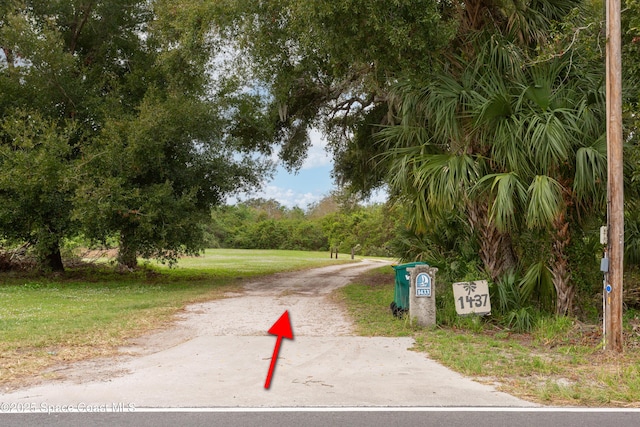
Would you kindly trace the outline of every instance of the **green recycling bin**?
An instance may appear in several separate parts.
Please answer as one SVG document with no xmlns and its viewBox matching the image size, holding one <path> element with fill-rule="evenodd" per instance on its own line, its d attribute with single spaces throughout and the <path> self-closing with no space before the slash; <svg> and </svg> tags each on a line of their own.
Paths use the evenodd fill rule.
<svg viewBox="0 0 640 427">
<path fill-rule="evenodd" d="M 410 273 L 406 269 L 412 268 L 418 265 L 428 265 L 427 263 L 418 261 L 409 263 L 392 266 L 395 271 L 395 277 L 394 300 L 391 304 L 390 307 L 394 316 L 400 316 L 409 310 Z"/>
</svg>

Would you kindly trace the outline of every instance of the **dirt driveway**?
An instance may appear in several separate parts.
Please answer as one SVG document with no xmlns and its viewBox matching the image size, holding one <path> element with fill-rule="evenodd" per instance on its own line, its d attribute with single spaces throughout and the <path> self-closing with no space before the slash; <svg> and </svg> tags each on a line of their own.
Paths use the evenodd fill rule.
<svg viewBox="0 0 640 427">
<path fill-rule="evenodd" d="M 137 407 L 190 407 L 402 406 L 532 406 L 531 404 L 465 378 L 428 359 L 426 355 L 407 350 L 414 344 L 411 338 L 356 337 L 352 335 L 352 325 L 344 312 L 326 297 L 333 290 L 348 283 L 364 271 L 381 265 L 380 261 L 371 260 L 272 276 L 247 282 L 242 293 L 232 294 L 225 299 L 189 306 L 172 328 L 141 338 L 122 350 L 124 356 L 114 359 L 95 360 L 57 369 L 56 373 L 62 379 L 0 396 L 0 401 L 36 407 L 118 405 Z M 276 338 L 266 332 L 285 310 L 289 310 L 295 340 L 283 340 L 270 390 L 263 389 Z"/>
</svg>

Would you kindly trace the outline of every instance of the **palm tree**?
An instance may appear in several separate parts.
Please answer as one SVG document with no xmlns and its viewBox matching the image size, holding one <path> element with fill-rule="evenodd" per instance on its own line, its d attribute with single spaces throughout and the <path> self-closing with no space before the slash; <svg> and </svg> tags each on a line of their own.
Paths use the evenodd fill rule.
<svg viewBox="0 0 640 427">
<path fill-rule="evenodd" d="M 528 229 L 540 230 L 548 239 L 550 246 L 547 259 L 541 260 L 551 273 L 556 293 L 556 313 L 563 314 L 570 312 L 574 293 L 567 251 L 571 238 L 572 225 L 603 207 L 606 169 L 606 145 L 604 141 L 603 101 L 600 77 L 591 66 L 578 70 L 569 53 L 539 62 L 529 61 L 525 49 L 503 37 L 491 36 L 477 46 L 475 57 L 470 60 L 458 59 L 463 70 L 459 75 L 445 74 L 432 79 L 427 85 L 407 83 L 397 89 L 396 100 L 400 125 L 383 131 L 392 161 L 390 185 L 411 200 L 419 228 L 421 219 L 440 209 L 457 209 L 464 212 L 473 229 L 478 232 L 480 256 L 488 273 L 494 280 L 517 265 L 513 238 Z M 536 268 L 541 262 L 537 262 L 527 267 Z"/>
<path fill-rule="evenodd" d="M 484 104 L 480 103 L 477 123 L 485 133 L 486 140 L 490 142 L 494 173 L 483 177 L 476 191 L 483 193 L 488 191 L 494 196 L 489 215 L 500 230 L 514 230 L 519 226 L 542 230 L 549 237 L 550 255 L 548 263 L 556 293 L 556 314 L 565 314 L 571 312 L 574 293 L 567 251 L 571 242 L 571 231 L 591 216 L 603 213 L 605 204 L 606 158 L 603 82 L 598 69 L 586 67 L 579 70 L 571 64 L 570 57 L 561 57 L 545 62 L 528 65 L 503 84 L 484 87 L 504 88 L 504 91 L 486 91 Z"/>
</svg>

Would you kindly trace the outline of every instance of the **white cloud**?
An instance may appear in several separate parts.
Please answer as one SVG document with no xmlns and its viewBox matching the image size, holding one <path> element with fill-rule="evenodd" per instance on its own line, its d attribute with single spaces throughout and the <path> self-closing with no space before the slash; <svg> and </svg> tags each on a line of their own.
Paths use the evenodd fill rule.
<svg viewBox="0 0 640 427">
<path fill-rule="evenodd" d="M 297 206 L 305 210 L 309 205 L 322 199 L 326 195 L 320 194 L 315 194 L 310 192 L 300 193 L 293 190 L 271 185 L 266 185 L 262 191 L 253 193 L 241 193 L 235 196 L 228 198 L 227 203 L 232 204 L 253 198 L 275 199 L 281 205 L 290 209 Z"/>
<path fill-rule="evenodd" d="M 332 160 L 330 155 L 326 150 L 327 142 L 321 132 L 316 129 L 312 129 L 309 134 L 310 135 L 311 145 L 308 151 L 308 155 L 303 164 L 302 169 L 310 169 L 330 165 Z"/>
<path fill-rule="evenodd" d="M 310 192 L 300 193 L 293 190 L 271 185 L 267 185 L 262 193 L 256 196 L 268 199 L 273 199 L 282 205 L 291 208 L 295 206 L 305 209 L 308 205 L 321 199 L 324 196 L 319 194 L 314 194 Z"/>
</svg>

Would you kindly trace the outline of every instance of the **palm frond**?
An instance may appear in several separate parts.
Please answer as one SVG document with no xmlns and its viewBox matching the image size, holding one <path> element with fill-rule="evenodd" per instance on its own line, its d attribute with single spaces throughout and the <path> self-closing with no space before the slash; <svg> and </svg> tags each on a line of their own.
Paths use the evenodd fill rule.
<svg viewBox="0 0 640 427">
<path fill-rule="evenodd" d="M 527 195 L 527 191 L 516 173 L 506 173 L 487 175 L 481 179 L 475 189 L 481 189 L 484 183 L 492 181 L 491 190 L 493 194 L 493 202 L 490 209 L 490 218 L 495 223 L 499 230 L 503 231 L 512 228 L 516 221 L 516 216 L 525 204 Z"/>
<path fill-rule="evenodd" d="M 418 125 L 408 125 L 403 124 L 399 125 L 383 127 L 374 137 L 376 141 L 382 144 L 385 148 L 384 157 L 386 158 L 398 156 L 398 150 L 407 149 L 415 149 L 415 147 L 421 147 L 426 150 L 435 152 L 441 146 L 434 143 L 432 136 L 424 126 Z"/>
<path fill-rule="evenodd" d="M 514 270 L 509 271 L 500 278 L 496 284 L 491 287 L 492 293 L 491 297 L 492 299 L 492 305 L 495 300 L 497 310 L 496 311 L 502 314 L 505 314 L 511 310 L 521 307 L 520 289 L 517 283 L 517 276 Z"/>
<path fill-rule="evenodd" d="M 606 138 L 604 134 L 591 145 L 579 148 L 576 152 L 576 157 L 575 176 L 573 182 L 573 191 L 579 203 L 598 202 L 602 203 L 606 192 L 607 168 L 607 155 Z"/>
<path fill-rule="evenodd" d="M 395 156 L 390 163 L 390 173 L 388 179 L 391 190 L 405 195 L 405 199 L 417 218 L 412 225 L 422 230 L 426 225 L 424 219 L 435 212 L 457 208 L 464 209 L 464 203 L 471 188 L 477 181 L 480 174 L 484 172 L 484 162 L 471 155 L 440 154 L 418 153 L 419 147 L 395 149 Z"/>
<path fill-rule="evenodd" d="M 530 301 L 535 298 L 545 308 L 552 309 L 555 298 L 555 289 L 553 283 L 553 277 L 546 262 L 542 260 L 531 265 L 519 283 L 520 295 L 523 301 Z"/>
<path fill-rule="evenodd" d="M 473 156 L 469 155 L 442 154 L 440 155 L 429 155 L 419 158 L 420 165 L 415 171 L 415 175 L 414 184 L 416 188 L 425 188 L 431 200 L 437 200 L 446 207 L 450 207 L 456 204 L 460 197 L 461 191 L 468 191 L 477 180 L 479 175 L 478 166 Z"/>
<path fill-rule="evenodd" d="M 535 162 L 537 170 L 546 174 L 553 170 L 558 168 L 559 165 L 567 162 L 570 156 L 571 148 L 573 137 L 569 131 L 566 124 L 561 118 L 561 112 L 556 110 L 547 112 L 543 114 L 537 114 L 529 116 L 523 123 L 527 128 L 524 133 L 528 142 L 531 155 Z"/>
<path fill-rule="evenodd" d="M 529 187 L 528 192 L 529 200 L 526 219 L 527 223 L 530 228 L 543 228 L 549 226 L 561 211 L 563 206 L 562 187 L 560 183 L 551 177 L 544 175 L 537 175 Z"/>
<path fill-rule="evenodd" d="M 448 141 L 452 144 L 459 143 L 464 140 L 463 135 L 463 125 L 460 120 L 464 112 L 464 107 L 471 88 L 466 88 L 459 82 L 449 76 L 441 76 L 429 86 L 429 97 L 425 98 L 425 102 L 423 106 L 426 113 L 435 138 L 441 141 Z"/>
<path fill-rule="evenodd" d="M 530 150 L 525 142 L 521 124 L 516 117 L 507 117 L 500 120 L 496 121 L 492 129 L 490 141 L 491 141 L 491 156 L 494 163 L 502 170 L 516 172 L 522 179 L 533 176 L 534 165 L 531 161 Z"/>
</svg>

